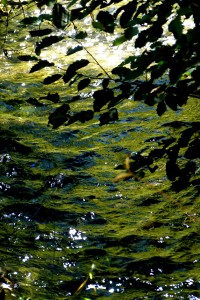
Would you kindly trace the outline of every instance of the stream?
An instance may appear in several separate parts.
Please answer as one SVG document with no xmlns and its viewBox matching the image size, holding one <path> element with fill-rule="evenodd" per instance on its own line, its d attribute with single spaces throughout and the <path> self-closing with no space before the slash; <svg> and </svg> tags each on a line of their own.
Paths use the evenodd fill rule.
<svg viewBox="0 0 200 300">
<path fill-rule="evenodd" d="M 130 300 L 137 299 L 185 299 L 196 300 L 200 299 L 200 203 L 199 188 L 191 186 L 178 192 L 171 190 L 171 183 L 166 176 L 164 159 L 159 162 L 157 171 L 151 174 L 148 169 L 143 179 L 132 178 L 126 181 L 113 182 L 114 178 L 125 171 L 123 167 L 127 154 L 157 148 L 157 140 L 178 137 L 182 128 L 175 129 L 168 124 L 175 121 L 182 122 L 199 122 L 200 99 L 190 98 L 187 105 L 175 112 L 169 110 L 161 117 L 157 116 L 155 107 L 149 107 L 132 99 L 125 101 L 118 106 L 119 121 L 103 126 L 95 119 L 84 124 L 76 123 L 55 129 L 48 125 L 48 116 L 57 106 L 44 98 L 39 101 L 40 105 L 30 104 L 30 98 L 44 97 L 49 93 L 59 93 L 61 103 L 68 101 L 73 94 L 69 94 L 66 86 L 60 81 L 47 87 L 41 83 L 46 74 L 44 70 L 32 74 L 28 73 L 27 62 L 18 62 L 2 55 L 0 65 L 0 223 L 0 270 L 13 284 L 12 290 L 6 289 L 6 300 L 45 299 L 59 300 L 70 299 Z M 84 98 L 71 104 L 75 112 L 91 104 L 90 98 Z M 90 86 L 85 92 L 90 93 Z"/>
</svg>

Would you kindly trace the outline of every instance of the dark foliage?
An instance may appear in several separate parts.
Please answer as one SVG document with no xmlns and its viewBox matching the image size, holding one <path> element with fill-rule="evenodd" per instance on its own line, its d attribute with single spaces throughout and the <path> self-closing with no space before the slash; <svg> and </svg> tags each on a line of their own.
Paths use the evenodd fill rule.
<svg viewBox="0 0 200 300">
<path fill-rule="evenodd" d="M 99 115 L 99 125 L 104 125 L 110 122 L 116 122 L 120 116 L 117 108 L 118 104 L 131 97 L 138 101 L 142 101 L 148 105 L 156 107 L 157 114 L 161 116 L 169 109 L 176 111 L 186 103 L 190 94 L 199 96 L 200 84 L 199 74 L 200 50 L 199 42 L 200 30 L 200 5 L 197 0 L 187 1 L 168 0 L 158 1 L 144 1 L 134 0 L 127 3 L 119 0 L 115 1 L 85 0 L 57 3 L 52 0 L 45 0 L 41 1 L 33 1 L 41 11 L 41 15 L 37 16 L 27 14 L 21 21 L 20 26 L 26 29 L 35 41 L 35 56 L 31 54 L 18 55 L 18 59 L 22 61 L 37 61 L 30 69 L 30 73 L 38 71 L 47 67 L 56 69 L 54 73 L 44 78 L 43 83 L 50 85 L 61 78 L 70 90 L 71 85 L 77 86 L 77 93 L 83 90 L 89 93 L 93 106 L 75 113 L 71 112 L 68 104 L 62 103 L 49 117 L 49 123 L 55 129 L 63 125 L 69 125 L 75 122 L 82 122 L 90 121 L 95 115 Z M 139 171 L 142 177 L 145 170 L 154 171 L 156 166 L 150 167 L 159 159 L 166 158 L 166 175 L 172 182 L 173 189 L 178 190 L 183 189 L 191 183 L 191 176 L 197 169 L 196 161 L 199 157 L 199 123 L 179 124 L 182 129 L 180 138 L 175 140 L 162 138 L 158 142 L 158 147 L 150 151 L 146 158 L 140 153 L 133 160 L 132 166 L 134 173 Z M 91 33 L 91 28 L 94 34 L 99 31 L 103 31 L 107 35 L 121 32 L 110 46 L 114 47 L 127 42 L 132 43 L 133 48 L 140 48 L 140 55 L 133 54 L 128 56 L 124 55 L 123 61 L 108 72 L 96 59 L 94 53 L 90 53 L 88 49 L 84 48 L 82 43 Z M 66 48 L 66 56 L 77 55 L 75 59 L 58 73 L 56 64 L 40 58 L 40 53 L 50 46 L 56 53 L 58 44 L 62 41 Z M 55 103 L 59 103 L 59 92 L 36 99 L 28 98 L 27 103 L 37 106 L 42 106 L 40 99 L 46 99 Z M 91 17 L 90 30 L 81 31 L 81 23 L 83 19 Z M 185 31 L 182 19 L 193 19 L 194 27 Z M 101 73 L 96 77 L 90 69 L 91 63 L 96 63 L 97 68 L 101 68 Z M 171 34 L 173 40 L 172 44 L 164 42 L 167 34 Z M 49 5 L 49 14 L 42 13 L 42 9 Z M 184 149 L 183 165 L 179 164 L 180 156 Z M 67 41 L 74 42 L 76 46 L 67 48 Z M 87 54 L 87 58 L 77 58 L 80 52 Z M 78 101 L 81 97 L 77 95 L 72 98 L 72 102 Z M 8 14 L 1 14 L 2 21 L 6 21 Z M 23 2 L 23 10 L 28 10 L 28 3 Z M 74 30 L 74 35 L 68 35 L 69 28 Z M 3 53 L 7 56 L 7 49 Z M 89 88 L 93 87 L 92 94 Z M 20 4 L 16 9 L 21 9 Z"/>
</svg>

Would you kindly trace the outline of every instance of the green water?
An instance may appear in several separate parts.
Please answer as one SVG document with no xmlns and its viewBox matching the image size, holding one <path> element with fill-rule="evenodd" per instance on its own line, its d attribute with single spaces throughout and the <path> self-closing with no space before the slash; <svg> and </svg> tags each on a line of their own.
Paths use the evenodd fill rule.
<svg viewBox="0 0 200 300">
<path fill-rule="evenodd" d="M 151 137 L 166 136 L 176 136 L 176 132 L 163 124 L 173 120 L 186 121 L 196 121 L 199 116 L 199 100 L 191 99 L 183 111 L 175 112 L 168 111 L 162 118 L 157 117 L 154 109 L 130 100 L 119 106 L 120 121 L 100 128 L 95 120 L 85 124 L 78 124 L 54 130 L 47 126 L 48 116 L 51 106 L 35 107 L 24 102 L 16 106 L 9 104 L 10 100 L 19 96 L 17 91 L 7 95 L 4 91 L 1 102 L 1 142 L 1 179 L 1 196 L 0 247 L 1 267 L 8 271 L 11 280 L 20 286 L 14 292 L 17 296 L 21 295 L 35 299 L 67 299 L 71 297 L 77 299 L 198 299 L 200 295 L 200 261 L 199 216 L 200 196 L 193 186 L 178 193 L 170 191 L 170 184 L 165 175 L 165 162 L 160 162 L 158 170 L 154 174 L 147 173 L 142 181 L 131 179 L 125 182 L 113 183 L 114 177 L 122 172 L 115 167 L 123 163 L 127 153 L 140 150 L 146 147 L 155 147 L 155 143 L 144 142 Z M 4 83 L 4 90 L 19 90 L 23 88 L 18 82 Z M 38 87 L 31 84 L 25 92 L 38 96 Z M 80 101 L 74 108 L 84 107 L 85 103 Z M 7 292 L 7 299 L 13 299 L 12 295 Z"/>
<path fill-rule="evenodd" d="M 35 74 L 28 74 L 27 64 L 1 56 L 0 109 L 0 266 L 12 282 L 17 284 L 12 292 L 6 291 L 6 299 L 53 299 L 127 299 L 200 299 L 200 238 L 199 229 L 200 221 L 199 214 L 200 204 L 199 187 L 191 186 L 179 192 L 173 192 L 170 188 L 172 183 L 166 178 L 165 167 L 166 160 L 161 160 L 155 173 L 146 172 L 146 176 L 142 180 L 131 179 L 113 184 L 113 179 L 123 171 L 116 167 L 123 164 L 127 154 L 145 149 L 144 154 L 158 146 L 156 142 L 147 142 L 150 138 L 163 137 L 179 137 L 182 128 L 175 130 L 171 127 L 162 125 L 172 121 L 195 122 L 200 120 L 200 105 L 199 100 L 191 98 L 186 106 L 177 112 L 167 111 L 161 118 L 157 116 L 155 109 L 129 99 L 118 107 L 119 119 L 117 123 L 99 127 L 97 119 L 84 124 L 76 123 L 68 127 L 64 126 L 56 130 L 47 126 L 48 116 L 58 105 L 51 103 L 47 100 L 39 100 L 44 105 L 38 108 L 26 102 L 30 97 L 35 98 L 46 96 L 48 92 L 59 92 L 62 104 L 75 94 L 73 87 L 69 89 L 61 83 L 45 87 L 41 83 L 51 70 L 40 71 Z M 74 112 L 93 105 L 89 99 L 69 104 Z M 199 179 L 199 167 L 194 177 Z M 22 30 L 21 37 L 26 36 Z"/>
</svg>

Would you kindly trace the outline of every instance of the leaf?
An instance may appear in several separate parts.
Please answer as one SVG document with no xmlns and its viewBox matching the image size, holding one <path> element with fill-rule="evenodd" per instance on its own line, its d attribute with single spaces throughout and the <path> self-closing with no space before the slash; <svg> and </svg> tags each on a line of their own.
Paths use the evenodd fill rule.
<svg viewBox="0 0 200 300">
<path fill-rule="evenodd" d="M 163 115 L 166 110 L 166 106 L 164 102 L 162 101 L 163 102 L 159 102 L 157 106 L 157 113 L 159 116 Z"/>
<path fill-rule="evenodd" d="M 63 80 L 66 84 L 71 78 L 73 78 L 76 73 L 77 70 L 86 66 L 89 64 L 89 61 L 85 59 L 80 59 L 82 60 L 78 60 L 72 63 L 68 68 L 64 76 L 63 75 Z"/>
<path fill-rule="evenodd" d="M 173 160 L 168 160 L 166 163 L 166 172 L 167 176 L 170 181 L 174 181 L 176 178 L 177 177 L 180 175 L 180 170 L 177 164 L 176 165 L 176 161 L 172 159 Z"/>
<path fill-rule="evenodd" d="M 39 60 L 37 64 L 34 65 L 31 69 L 29 73 L 32 73 L 42 69 L 43 68 L 47 67 L 54 66 L 54 63 L 51 63 L 46 60 Z"/>
<path fill-rule="evenodd" d="M 141 32 L 140 33 L 135 42 L 135 46 L 136 48 L 140 48 L 145 46 L 148 40 L 146 33 L 146 30 L 145 30 Z"/>
<path fill-rule="evenodd" d="M 126 41 L 127 41 L 126 37 L 124 36 L 125 35 L 121 36 L 117 38 L 113 41 L 113 46 L 118 46 L 125 42 Z"/>
<path fill-rule="evenodd" d="M 106 79 L 103 79 L 102 84 L 103 89 L 106 89 L 108 87 L 109 83 L 109 79 L 108 78 L 104 78 Z"/>
<path fill-rule="evenodd" d="M 43 84 L 50 84 L 60 79 L 62 76 L 61 74 L 54 74 L 54 75 L 46 77 L 43 82 Z"/>
<path fill-rule="evenodd" d="M 81 31 L 79 32 L 75 35 L 75 39 L 83 39 L 87 37 L 87 32 L 85 31 Z"/>
<path fill-rule="evenodd" d="M 133 36 L 137 35 L 139 32 L 138 27 L 134 26 L 135 27 L 130 27 L 125 30 L 124 35 L 125 36 L 127 40 L 131 40 Z"/>
<path fill-rule="evenodd" d="M 173 65 L 173 62 L 169 71 L 169 76 L 170 82 L 171 84 L 175 84 L 181 77 L 183 72 L 183 64 L 180 62 L 175 63 Z"/>
<path fill-rule="evenodd" d="M 35 49 L 35 53 L 38 55 L 40 55 L 41 49 L 51 46 L 51 45 L 56 43 L 62 40 L 65 37 L 57 36 L 48 36 L 50 37 L 46 37 L 43 39 L 38 43 L 37 44 Z"/>
<path fill-rule="evenodd" d="M 93 27 L 96 29 L 98 29 L 102 31 L 104 30 L 104 28 L 103 24 L 102 24 L 99 22 L 92 22 Z"/>
<path fill-rule="evenodd" d="M 134 79 L 141 75 L 143 72 L 144 71 L 139 68 L 135 70 L 133 70 L 133 71 L 128 68 L 124 67 L 117 67 L 112 70 L 112 74 L 118 75 L 121 79 L 122 77 L 128 80 L 130 79 Z"/>
<path fill-rule="evenodd" d="M 115 25 L 114 22 L 114 17 L 107 11 L 100 11 L 97 16 L 97 21 L 103 25 L 102 27 L 105 32 L 113 33 Z"/>
<path fill-rule="evenodd" d="M 38 0 L 36 1 L 37 3 L 38 8 L 40 8 L 45 5 L 49 6 L 52 5 L 53 2 L 54 4 L 55 0 Z"/>
<path fill-rule="evenodd" d="M 58 93 L 53 93 L 55 94 L 48 93 L 48 95 L 46 96 L 40 97 L 40 99 L 46 99 L 53 102 L 54 103 L 58 103 L 60 99 L 60 98 Z"/>
<path fill-rule="evenodd" d="M 41 14 L 40 13 L 39 18 L 41 21 L 42 23 L 45 19 L 47 21 L 51 21 L 52 19 L 52 15 L 50 14 Z"/>
<path fill-rule="evenodd" d="M 172 20 L 168 26 L 168 30 L 173 33 L 175 38 L 177 39 L 181 37 L 182 35 L 183 27 L 180 16 L 178 16 L 173 20 Z"/>
<path fill-rule="evenodd" d="M 93 96 L 94 100 L 93 107 L 95 112 L 98 111 L 100 111 L 101 108 L 114 98 L 114 92 L 112 90 L 108 89 L 104 90 L 99 90 L 94 92 Z"/>
<path fill-rule="evenodd" d="M 83 46 L 79 45 L 73 48 L 68 49 L 67 54 L 67 55 L 71 55 L 79 51 L 83 50 Z"/>
<path fill-rule="evenodd" d="M 59 3 L 55 3 L 52 10 L 52 21 L 55 26 L 60 29 L 63 29 L 67 24 L 69 20 L 69 15 L 64 7 Z"/>
<path fill-rule="evenodd" d="M 91 80 L 88 78 L 84 78 L 86 79 L 82 79 L 78 84 L 78 91 L 82 90 L 88 86 L 90 84 Z"/>
<path fill-rule="evenodd" d="M 62 125 L 69 119 L 69 115 L 67 114 L 70 109 L 69 105 L 67 104 L 63 104 L 63 105 L 57 108 L 54 112 L 50 114 L 49 118 L 48 127 L 50 123 L 52 126 L 53 124 L 53 129 L 55 129 Z"/>
<path fill-rule="evenodd" d="M 99 119 L 100 121 L 100 126 L 110 123 L 111 121 L 115 121 L 118 120 L 118 112 L 116 108 L 113 108 L 109 110 L 109 111 L 102 114 L 101 114 Z"/>
<path fill-rule="evenodd" d="M 92 110 L 84 110 L 86 111 L 81 111 L 77 113 L 70 117 L 69 121 L 68 121 L 67 125 L 69 125 L 78 121 L 82 122 L 80 123 L 85 123 L 85 122 L 90 120 L 93 119 L 94 113 Z"/>
<path fill-rule="evenodd" d="M 43 104 L 39 102 L 36 98 L 30 98 L 26 100 L 26 102 L 37 107 L 45 106 Z"/>
<path fill-rule="evenodd" d="M 121 27 L 125 28 L 127 24 L 131 19 L 137 7 L 137 1 L 134 0 L 128 3 L 128 4 L 123 7 L 124 11 L 121 16 L 120 19 L 120 23 Z"/>
<path fill-rule="evenodd" d="M 24 18 L 24 19 L 20 21 L 23 25 L 27 25 L 40 24 L 41 23 L 41 19 L 40 21 L 39 17 L 28 17 Z"/>
<path fill-rule="evenodd" d="M 81 19 L 83 15 L 83 11 L 82 13 L 83 8 L 75 8 L 77 9 L 73 9 L 71 10 L 70 19 L 71 22 L 77 19 Z"/>
<path fill-rule="evenodd" d="M 158 65 L 153 66 L 150 68 L 151 74 L 151 79 L 153 80 L 157 78 L 160 78 L 166 70 L 167 70 L 168 66 L 167 62 L 160 61 L 158 64 Z"/>
<path fill-rule="evenodd" d="M 33 37 L 38 36 L 42 36 L 50 34 L 52 31 L 52 30 L 47 28 L 45 29 L 35 30 L 29 31 L 29 32 L 32 38 Z"/>
<path fill-rule="evenodd" d="M 39 59 L 35 56 L 25 55 L 20 55 L 22 56 L 18 56 L 17 58 L 22 61 L 36 61 Z"/>
<path fill-rule="evenodd" d="M 168 93 L 170 94 L 167 94 L 165 98 L 165 102 L 169 108 L 170 108 L 175 111 L 177 111 L 177 97 L 175 95 Z"/>
</svg>

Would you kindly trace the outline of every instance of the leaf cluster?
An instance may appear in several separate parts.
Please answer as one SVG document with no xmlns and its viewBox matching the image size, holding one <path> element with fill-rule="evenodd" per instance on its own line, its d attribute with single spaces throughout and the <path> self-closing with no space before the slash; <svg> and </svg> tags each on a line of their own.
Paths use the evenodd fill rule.
<svg viewBox="0 0 200 300">
<path fill-rule="evenodd" d="M 35 64 L 30 68 L 30 74 L 46 68 L 52 69 L 52 73 L 44 78 L 43 84 L 52 85 L 61 79 L 68 89 L 76 84 L 78 97 L 73 97 L 73 101 L 80 100 L 80 95 L 88 94 L 93 106 L 88 107 L 76 113 L 72 112 L 69 103 L 62 103 L 49 117 L 49 123 L 55 128 L 65 125 L 69 125 L 75 122 L 86 122 L 92 120 L 95 115 L 99 115 L 99 124 L 103 125 L 118 120 L 118 104 L 131 97 L 136 101 L 140 101 L 150 106 L 156 106 L 157 115 L 162 116 L 167 109 L 177 110 L 186 104 L 190 95 L 199 95 L 200 85 L 200 49 L 199 45 L 200 27 L 200 3 L 196 0 L 189 1 L 165 0 L 142 1 L 134 0 L 126 2 L 118 0 L 111 0 L 107 1 L 95 0 L 86 1 L 82 0 L 74 0 L 58 3 L 52 0 L 45 0 L 41 1 L 33 1 L 41 10 L 41 14 L 37 16 L 25 16 L 19 25 L 28 29 L 29 33 L 35 44 L 35 56 L 31 53 L 17 56 L 20 61 L 31 61 Z M 132 44 L 133 53 L 126 56 L 126 52 L 122 62 L 111 70 L 106 70 L 96 59 L 94 53 L 90 53 L 88 49 L 83 46 L 92 29 L 93 35 L 101 33 L 112 37 L 111 47 L 126 47 L 126 43 Z M 65 69 L 59 69 L 51 59 L 40 59 L 41 52 L 50 47 L 56 52 L 58 44 L 67 45 L 68 40 L 73 41 L 75 45 L 66 49 L 66 56 L 72 59 Z M 175 169 L 180 178 L 182 171 L 176 167 L 177 155 L 172 158 L 168 157 L 166 173 L 171 179 L 170 170 Z M 81 30 L 81 23 L 88 18 L 92 19 L 88 30 Z M 89 68 L 94 62 L 101 73 L 96 77 Z M 182 22 L 188 19 L 192 20 L 194 26 L 186 30 Z M 68 28 L 73 29 L 74 35 L 68 35 Z M 169 151 L 164 149 L 162 154 L 168 156 Z M 42 13 L 47 5 L 49 13 Z M 167 36 L 171 38 L 173 42 L 168 41 Z M 22 8 L 26 10 L 26 3 Z M 137 48 L 140 54 L 136 55 Z M 140 162 L 140 156 L 136 159 Z M 198 129 L 194 126 L 193 131 Z"/>
</svg>

